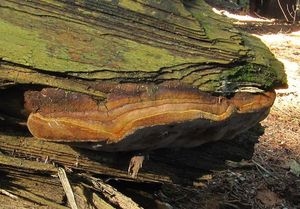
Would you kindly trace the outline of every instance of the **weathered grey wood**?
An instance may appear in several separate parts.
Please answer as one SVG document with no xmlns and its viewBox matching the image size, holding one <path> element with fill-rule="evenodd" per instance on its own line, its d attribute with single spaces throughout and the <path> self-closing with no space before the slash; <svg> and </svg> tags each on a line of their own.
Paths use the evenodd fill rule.
<svg viewBox="0 0 300 209">
<path fill-rule="evenodd" d="M 30 159 L 37 160 L 41 162 L 52 163 L 62 165 L 66 167 L 82 171 L 88 171 L 93 173 L 111 176 L 132 181 L 132 178 L 128 175 L 126 166 L 129 161 L 129 156 L 125 154 L 124 156 L 128 159 L 128 161 L 121 160 L 123 164 L 121 167 L 114 168 L 112 165 L 120 161 L 117 154 L 100 153 L 77 149 L 64 144 L 52 143 L 38 140 L 31 137 L 11 136 L 1 132 L 0 137 L 0 151 L 9 155 L 17 157 L 23 157 Z M 171 182 L 170 178 L 166 176 L 157 175 L 149 173 L 140 173 L 138 180 L 152 182 Z M 26 168 L 31 166 L 35 169 L 29 162 Z M 49 171 L 51 171 L 51 166 L 49 166 Z M 13 158 L 8 158 L 12 161 L 13 161 Z M 16 161 L 20 161 L 18 158 Z"/>
<path fill-rule="evenodd" d="M 254 148 L 255 140 L 258 136 L 253 132 L 249 131 L 234 141 L 223 141 L 210 145 L 205 145 L 199 148 L 187 149 L 166 149 L 148 152 L 149 157 L 146 157 L 143 167 L 139 172 L 138 177 L 135 181 L 143 182 L 164 183 L 178 183 L 191 184 L 201 176 L 203 171 L 206 172 L 212 170 L 223 168 L 225 165 L 225 160 L 239 160 L 251 158 Z M 18 158 L 20 157 L 40 162 L 32 162 L 42 166 L 40 169 L 49 165 L 43 163 L 58 164 L 82 172 L 88 172 L 96 174 L 101 174 L 109 178 L 115 178 L 130 181 L 134 180 L 127 174 L 127 167 L 132 154 L 128 153 L 110 153 L 100 152 L 76 148 L 72 148 L 68 145 L 46 142 L 35 139 L 31 137 L 14 136 L 8 135 L 2 132 L 0 136 L 0 151 L 9 156 L 14 156 L 7 159 L 11 159 L 11 163 L 19 164 L 15 162 L 23 161 Z M 27 164 L 22 163 L 26 168 L 30 168 Z M 49 172 L 51 173 L 52 168 L 50 165 Z M 251 141 L 244 140 L 249 139 L 251 135 Z M 32 169 L 35 170 L 34 166 Z"/>
<path fill-rule="evenodd" d="M 5 195 L 0 195 L 0 208 L 3 209 L 30 208 L 49 208 L 62 209 L 66 209 L 69 207 L 64 206 L 64 192 L 62 188 L 58 179 L 51 176 L 52 169 L 47 172 L 48 169 L 44 170 L 44 169 L 38 171 L 30 166 L 31 168 L 27 167 L 29 161 L 22 161 L 25 164 L 17 163 L 21 159 L 16 159 L 12 162 L 10 161 L 12 165 L 10 165 L 7 162 L 3 164 L 3 160 L 4 156 L 1 156 L 0 165 L 1 178 L 0 181 L 0 188 L 4 190 L 17 197 L 13 199 L 9 196 Z M 50 165 L 40 165 L 39 169 L 40 168 L 46 167 Z M 30 165 L 37 163 L 35 162 L 30 162 Z"/>
</svg>

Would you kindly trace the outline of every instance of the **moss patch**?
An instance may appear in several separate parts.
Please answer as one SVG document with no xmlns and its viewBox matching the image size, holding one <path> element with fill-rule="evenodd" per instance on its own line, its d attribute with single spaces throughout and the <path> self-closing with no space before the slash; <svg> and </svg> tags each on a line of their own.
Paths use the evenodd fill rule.
<svg viewBox="0 0 300 209">
<path fill-rule="evenodd" d="M 249 63 L 249 64 L 244 65 L 235 67 L 229 70 L 224 71 L 224 73 L 221 77 L 220 79 L 228 83 L 234 87 L 235 86 L 242 86 L 244 82 L 245 83 L 249 83 L 256 84 L 261 87 L 265 89 L 271 89 L 282 82 L 281 80 L 278 80 L 277 74 L 272 70 L 268 67 L 256 64 Z"/>
</svg>

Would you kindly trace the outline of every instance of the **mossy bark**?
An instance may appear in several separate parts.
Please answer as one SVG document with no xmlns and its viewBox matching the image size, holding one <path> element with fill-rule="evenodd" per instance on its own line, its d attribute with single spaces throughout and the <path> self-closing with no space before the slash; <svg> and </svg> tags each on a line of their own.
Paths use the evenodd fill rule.
<svg viewBox="0 0 300 209">
<path fill-rule="evenodd" d="M 203 0 L 187 1 L 135 1 L 131 0 L 113 1 L 80 0 L 70 1 L 46 0 L 39 1 L 35 0 L 27 1 L 5 0 L 0 2 L 0 31 L 1 35 L 0 44 L 0 79 L 17 83 L 41 84 L 84 93 L 104 98 L 103 94 L 92 89 L 86 80 L 126 82 L 151 82 L 156 83 L 171 80 L 179 80 L 184 83 L 195 87 L 202 91 L 217 92 L 223 92 L 228 83 L 231 87 L 225 91 L 234 92 L 245 86 L 253 86 L 262 90 L 282 87 L 286 85 L 286 77 L 283 71 L 283 66 L 258 39 L 235 29 L 230 21 L 213 13 L 211 9 Z M 235 73 L 238 69 L 247 73 Z M 73 80 L 79 80 L 76 84 Z"/>
</svg>

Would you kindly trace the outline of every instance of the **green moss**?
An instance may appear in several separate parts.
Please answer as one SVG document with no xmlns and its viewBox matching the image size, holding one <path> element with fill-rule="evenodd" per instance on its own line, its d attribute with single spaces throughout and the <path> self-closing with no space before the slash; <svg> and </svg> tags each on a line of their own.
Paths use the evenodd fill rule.
<svg viewBox="0 0 300 209">
<path fill-rule="evenodd" d="M 32 30 L 28 30 L 12 24 L 1 19 L 0 20 L 0 32 L 1 36 L 0 43 L 0 57 L 4 60 L 37 68 L 41 69 L 45 69 L 55 71 L 62 71 L 68 69 L 75 69 L 80 70 L 89 69 L 93 69 L 92 66 L 75 62 L 69 59 L 68 53 L 68 49 L 63 47 L 57 48 L 55 52 L 56 56 L 50 52 L 48 47 L 49 43 L 45 40 L 40 38 L 40 34 L 36 31 Z"/>
<path fill-rule="evenodd" d="M 34 30 L 24 27 L 17 26 L 16 23 L 7 22 L 2 19 L 0 14 L 0 31 L 1 35 L 0 46 L 0 56 L 5 60 L 34 67 L 42 70 L 60 72 L 90 72 L 104 70 L 108 70 L 116 72 L 131 72 L 135 71 L 152 72 L 157 72 L 163 67 L 168 67 L 181 64 L 190 63 L 219 62 L 215 59 L 210 59 L 200 56 L 194 56 L 186 57 L 179 54 L 175 54 L 168 50 L 163 48 L 140 43 L 111 35 L 101 36 L 107 32 L 81 25 L 72 23 L 67 23 L 61 20 L 44 19 L 39 22 L 35 19 L 31 20 L 35 26 Z M 22 19 L 28 18 L 19 13 L 15 14 L 10 14 L 19 17 L 14 20 L 19 20 L 21 25 Z M 57 25 L 51 31 L 44 25 L 53 25 Z M 218 60 L 221 63 L 225 64 L 231 61 Z M 64 30 L 65 27 L 69 28 L 69 32 Z"/>
<path fill-rule="evenodd" d="M 141 3 L 135 1 L 125 0 L 119 0 L 119 5 L 123 7 L 124 8 L 135 11 L 140 13 L 144 13 L 145 12 L 145 8 L 143 7 Z"/>
<path fill-rule="evenodd" d="M 234 88 L 238 86 L 243 86 L 243 84 L 251 83 L 251 84 L 259 86 L 264 89 L 271 89 L 282 82 L 281 80 L 278 80 L 278 77 L 276 73 L 268 67 L 261 65 L 249 63 L 249 64 L 244 65 L 235 67 L 229 70 L 224 71 L 224 73 L 221 77 L 221 80 L 225 81 Z"/>
<path fill-rule="evenodd" d="M 96 30 L 80 24 L 69 23 L 59 20 L 48 18 L 43 20 L 37 19 L 30 19 L 32 25 L 34 25 L 34 29 L 19 26 L 14 22 L 4 20 L 8 15 L 1 18 L 0 14 L 0 31 L 1 35 L 0 44 L 0 56 L 5 60 L 34 67 L 42 70 L 60 72 L 89 72 L 103 70 L 107 70 L 123 72 L 137 71 L 152 72 L 159 71 L 161 67 L 166 67 L 184 63 L 209 61 L 202 57 L 184 57 L 181 55 L 176 55 L 163 48 L 140 43 L 126 39 L 121 38 L 108 35 L 103 36 L 107 31 Z M 27 16 L 17 12 L 11 12 L 9 16 L 14 16 L 16 21 L 21 25 L 24 20 L 29 21 Z M 50 30 L 45 26 L 54 25 L 56 26 Z M 3 16 L 6 11 L 1 12 Z M 69 31 L 63 29 L 67 27 Z M 28 27 L 27 23 L 23 23 Z"/>
<path fill-rule="evenodd" d="M 201 24 L 205 29 L 207 35 L 210 39 L 215 40 L 215 47 L 229 51 L 236 51 L 241 56 L 245 56 L 245 63 L 241 64 L 242 66 L 226 71 L 234 75 L 231 77 L 238 76 L 234 81 L 259 83 L 268 88 L 285 87 L 287 84 L 287 77 L 284 70 L 283 64 L 277 60 L 264 43 L 260 39 L 235 28 L 234 28 L 230 19 L 221 16 L 214 13 L 208 5 L 202 0 L 195 0 L 191 8 L 187 3 L 187 7 L 193 15 Z M 240 72 L 237 75 L 236 72 Z M 226 75 L 222 76 L 226 78 Z"/>
<path fill-rule="evenodd" d="M 196 59 L 173 55 L 167 50 L 162 48 L 154 47 L 148 45 L 142 44 L 127 40 L 126 42 L 127 50 L 122 53 L 124 59 L 121 64 L 123 69 L 129 69 L 133 71 L 145 71 L 150 72 L 157 71 L 163 66 L 167 67 L 181 64 L 189 62 L 201 61 L 201 58 Z"/>
<path fill-rule="evenodd" d="M 278 60 L 275 57 L 270 51 L 268 47 L 258 38 L 243 32 L 242 35 L 244 41 L 246 45 L 250 48 L 253 55 L 253 60 L 248 61 L 254 64 L 254 66 L 257 65 L 266 66 L 263 68 L 267 71 L 271 71 L 269 73 L 273 75 L 275 80 L 274 81 L 277 85 L 286 86 L 287 84 L 287 76 L 284 70 L 284 65 Z"/>
<path fill-rule="evenodd" d="M 194 82 L 194 85 L 198 86 L 199 90 L 209 92 L 214 92 L 220 85 L 220 74 L 210 74 L 212 75 L 207 75 L 202 77 Z"/>
<path fill-rule="evenodd" d="M 195 0 L 191 2 L 187 1 L 185 2 L 186 6 L 186 7 L 197 20 L 198 20 L 202 27 L 204 27 L 207 37 L 212 40 L 217 40 L 220 42 L 228 43 L 227 44 L 226 46 L 230 48 L 234 47 L 236 49 L 241 48 L 242 50 L 243 46 L 239 44 L 241 43 L 241 39 L 239 36 L 239 31 L 233 27 L 231 21 L 225 17 L 222 17 L 213 12 L 211 7 L 208 5 L 202 0 Z"/>
</svg>

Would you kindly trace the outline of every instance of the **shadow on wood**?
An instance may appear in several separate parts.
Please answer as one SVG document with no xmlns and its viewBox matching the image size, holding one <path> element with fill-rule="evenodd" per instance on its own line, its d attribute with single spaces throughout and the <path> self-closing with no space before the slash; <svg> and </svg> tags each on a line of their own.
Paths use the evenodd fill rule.
<svg viewBox="0 0 300 209">
<path fill-rule="evenodd" d="M 162 149 L 149 152 L 149 159 L 145 161 L 144 165 L 139 174 L 137 180 L 139 182 L 175 183 L 184 184 L 191 184 L 203 174 L 210 172 L 211 170 L 224 169 L 226 160 L 239 161 L 243 159 L 251 159 L 254 149 L 255 144 L 260 136 L 262 128 L 261 126 L 257 126 L 232 140 L 223 141 L 211 143 L 196 148 L 188 149 Z M 17 157 L 64 166 L 79 172 L 90 172 L 96 174 L 100 174 L 105 177 L 110 178 L 114 178 L 129 181 L 133 180 L 127 174 L 127 169 L 130 158 L 135 153 L 125 152 L 111 153 L 94 151 L 71 147 L 65 144 L 52 143 L 38 140 L 31 137 L 14 136 L 15 134 L 8 134 L 1 133 L 0 140 L 0 149 L 3 154 L 15 157 Z"/>
</svg>

